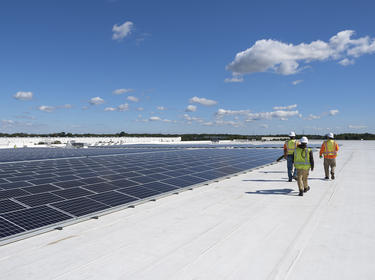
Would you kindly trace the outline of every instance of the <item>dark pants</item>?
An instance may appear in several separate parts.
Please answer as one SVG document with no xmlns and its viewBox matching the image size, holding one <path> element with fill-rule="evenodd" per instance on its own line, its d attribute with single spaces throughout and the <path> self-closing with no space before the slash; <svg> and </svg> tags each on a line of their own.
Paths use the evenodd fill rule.
<svg viewBox="0 0 375 280">
<path fill-rule="evenodd" d="M 296 170 L 295 168 L 293 173 L 293 155 L 288 155 L 287 158 L 287 162 L 288 178 L 290 180 L 292 180 L 293 177 L 296 177 Z"/>
</svg>

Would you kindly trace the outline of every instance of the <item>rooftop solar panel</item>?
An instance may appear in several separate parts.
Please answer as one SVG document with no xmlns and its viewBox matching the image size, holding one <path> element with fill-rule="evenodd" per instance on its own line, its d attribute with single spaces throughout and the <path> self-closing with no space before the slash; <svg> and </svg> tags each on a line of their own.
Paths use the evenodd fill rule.
<svg viewBox="0 0 375 280">
<path fill-rule="evenodd" d="M 49 160 L 10 162 L 0 164 L 0 200 L 5 201 L 3 208 L 11 211 L 1 214 L 5 225 L 10 222 L 22 229 L 34 229 L 82 217 L 111 208 L 136 202 L 143 199 L 164 194 L 226 176 L 272 162 L 282 154 L 282 149 L 195 149 L 191 150 L 181 149 L 162 151 L 155 148 L 154 152 L 140 153 L 136 152 L 119 154 L 108 157 L 108 155 L 90 157 L 68 158 Z M 10 229 L 0 232 L 3 236 L 12 236 Z M 45 221 L 40 217 L 47 216 Z M 14 234 L 18 233 L 16 226 Z"/>
</svg>

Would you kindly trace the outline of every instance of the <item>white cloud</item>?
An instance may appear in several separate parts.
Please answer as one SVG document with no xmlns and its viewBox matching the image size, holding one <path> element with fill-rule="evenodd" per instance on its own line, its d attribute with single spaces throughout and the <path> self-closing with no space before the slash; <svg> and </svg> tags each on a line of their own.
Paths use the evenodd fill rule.
<svg viewBox="0 0 375 280">
<path fill-rule="evenodd" d="M 10 127 L 14 125 L 15 123 L 16 125 L 16 122 L 12 120 L 8 120 L 5 119 L 1 120 L 2 127 Z"/>
<path fill-rule="evenodd" d="M 196 103 L 206 106 L 212 106 L 217 104 L 218 102 L 216 101 L 204 98 L 200 98 L 196 96 L 195 96 L 190 99 L 190 103 Z"/>
<path fill-rule="evenodd" d="M 16 93 L 13 97 L 18 100 L 27 101 L 32 99 L 33 98 L 33 94 L 32 92 L 28 92 L 20 91 Z"/>
<path fill-rule="evenodd" d="M 129 108 L 129 107 L 128 103 L 124 103 L 126 104 L 120 104 L 117 108 L 118 111 L 123 112 L 128 110 Z"/>
<path fill-rule="evenodd" d="M 195 121 L 201 123 L 203 122 L 203 120 L 197 117 L 191 117 L 191 116 L 187 114 L 183 114 L 185 115 L 183 116 L 186 121 L 190 122 Z"/>
<path fill-rule="evenodd" d="M 250 112 L 250 110 L 231 110 L 219 109 L 216 114 L 217 116 L 232 115 L 248 115 Z"/>
<path fill-rule="evenodd" d="M 368 127 L 364 125 L 350 125 L 352 124 L 348 125 L 348 128 L 353 129 L 364 129 Z"/>
<path fill-rule="evenodd" d="M 329 112 L 330 117 L 331 116 L 333 116 L 339 113 L 339 110 L 335 109 L 331 110 Z"/>
<path fill-rule="evenodd" d="M 119 95 L 121 94 L 133 92 L 135 91 L 134 89 L 130 89 L 129 87 L 129 89 L 121 88 L 122 89 L 117 89 L 113 91 L 113 94 Z"/>
<path fill-rule="evenodd" d="M 276 106 L 272 108 L 275 110 L 289 110 L 297 108 L 297 104 L 292 104 L 294 105 L 284 106 Z"/>
<path fill-rule="evenodd" d="M 197 110 L 197 106 L 193 105 L 188 105 L 186 109 L 184 110 L 187 112 L 195 112 Z"/>
<path fill-rule="evenodd" d="M 303 82 L 303 80 L 296 80 L 291 82 L 293 83 L 291 84 L 296 85 Z"/>
<path fill-rule="evenodd" d="M 157 110 L 163 111 L 167 109 L 163 106 L 159 106 L 158 105 Z"/>
<path fill-rule="evenodd" d="M 138 102 L 139 100 L 137 97 L 133 96 L 129 96 L 128 95 L 127 100 L 134 102 Z"/>
<path fill-rule="evenodd" d="M 205 122 L 203 123 L 202 124 L 202 125 L 207 126 L 212 126 L 215 124 L 212 122 Z"/>
<path fill-rule="evenodd" d="M 246 120 L 247 122 L 259 120 L 270 120 L 274 118 L 276 118 L 282 120 L 286 120 L 290 117 L 298 116 L 300 112 L 296 111 L 289 111 L 277 110 L 279 111 L 267 112 L 253 113 L 249 113 Z"/>
<path fill-rule="evenodd" d="M 226 78 L 224 81 L 224 82 L 229 83 L 240 83 L 244 81 L 243 77 L 241 76 L 234 76 L 231 78 Z"/>
<path fill-rule="evenodd" d="M 152 116 L 148 119 L 151 121 L 161 121 L 161 118 L 157 116 Z"/>
<path fill-rule="evenodd" d="M 346 66 L 351 65 L 355 63 L 356 62 L 352 59 L 344 58 L 346 59 L 341 59 L 343 60 L 339 61 L 339 65 L 340 64 L 344 66 Z"/>
<path fill-rule="evenodd" d="M 102 98 L 98 97 L 93 97 L 95 98 L 91 98 L 89 102 L 91 105 L 99 105 L 104 103 L 104 100 Z"/>
<path fill-rule="evenodd" d="M 39 105 L 38 110 L 45 112 L 49 112 L 48 113 L 52 112 L 57 108 L 53 106 L 49 106 L 43 105 L 41 106 L 40 107 Z"/>
<path fill-rule="evenodd" d="M 112 37 L 113 40 L 121 40 L 130 34 L 131 34 L 132 31 L 134 26 L 133 22 L 129 21 L 127 21 L 120 25 L 115 24 L 112 29 L 113 34 Z"/>
<path fill-rule="evenodd" d="M 106 111 L 116 111 L 116 108 L 112 107 L 107 107 L 103 110 Z"/>
<path fill-rule="evenodd" d="M 301 43 L 297 45 L 289 44 L 270 39 L 264 39 L 256 41 L 254 45 L 244 51 L 237 53 L 234 60 L 227 66 L 228 71 L 232 71 L 233 75 L 239 75 L 270 71 L 284 75 L 290 75 L 298 72 L 304 67 L 299 65 L 302 63 L 308 64 L 313 61 L 338 60 L 345 65 L 348 61 L 342 62 L 345 58 L 352 57 L 356 58 L 364 54 L 371 54 L 375 52 L 375 39 L 367 36 L 357 39 L 351 39 L 355 32 L 351 30 L 345 30 L 338 33 L 327 42 L 319 40 L 308 43 Z"/>
<path fill-rule="evenodd" d="M 139 107 L 138 106 L 137 111 L 143 111 L 145 109 L 143 107 Z"/>
<path fill-rule="evenodd" d="M 265 124 L 261 124 L 260 126 L 261 128 L 265 128 L 265 129 L 269 128 L 269 125 Z"/>
<path fill-rule="evenodd" d="M 305 119 L 310 120 L 314 120 L 319 119 L 322 117 L 320 116 L 311 114 Z"/>
<path fill-rule="evenodd" d="M 56 107 L 58 108 L 67 109 L 71 109 L 73 106 L 70 104 L 66 104 L 64 105 Z"/>
</svg>

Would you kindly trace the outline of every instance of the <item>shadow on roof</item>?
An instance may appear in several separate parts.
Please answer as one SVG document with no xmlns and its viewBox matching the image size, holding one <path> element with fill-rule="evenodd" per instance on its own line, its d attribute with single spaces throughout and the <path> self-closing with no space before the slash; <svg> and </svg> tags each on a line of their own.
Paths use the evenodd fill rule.
<svg viewBox="0 0 375 280">
<path fill-rule="evenodd" d="M 258 190 L 254 192 L 246 192 L 246 194 L 255 194 L 272 195 L 294 195 L 291 193 L 295 190 L 291 189 L 287 189 L 283 188 L 285 189 L 278 189 L 262 190 Z"/>
</svg>

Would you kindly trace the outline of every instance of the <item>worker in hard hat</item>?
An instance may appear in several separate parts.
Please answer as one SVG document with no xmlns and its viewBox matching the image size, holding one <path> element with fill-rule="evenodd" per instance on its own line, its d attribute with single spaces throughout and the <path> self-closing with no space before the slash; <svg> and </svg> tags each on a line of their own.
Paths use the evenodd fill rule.
<svg viewBox="0 0 375 280">
<path fill-rule="evenodd" d="M 323 154 L 324 156 L 324 161 L 325 179 L 329 179 L 329 173 L 331 173 L 331 179 L 335 179 L 335 175 L 336 161 L 337 153 L 339 149 L 338 145 L 334 139 L 334 134 L 331 132 L 327 134 L 327 140 L 323 142 L 320 151 L 320 157 L 321 159 Z M 329 172 L 329 169 L 331 169 L 331 172 Z"/>
<path fill-rule="evenodd" d="M 313 171 L 314 167 L 314 162 L 312 150 L 309 148 L 307 148 L 308 140 L 307 136 L 300 139 L 300 143 L 297 147 L 294 153 L 293 158 L 294 165 L 297 170 L 297 179 L 299 190 L 299 196 L 303 196 L 304 192 L 307 192 L 310 188 L 308 185 L 308 180 L 309 170 Z"/>
<path fill-rule="evenodd" d="M 293 177 L 295 180 L 296 178 L 296 170 L 295 168 L 293 173 L 293 156 L 294 152 L 298 145 L 298 140 L 295 139 L 296 135 L 293 131 L 289 133 L 289 140 L 285 141 L 284 146 L 284 157 L 287 161 L 288 181 L 291 182 Z"/>
</svg>

